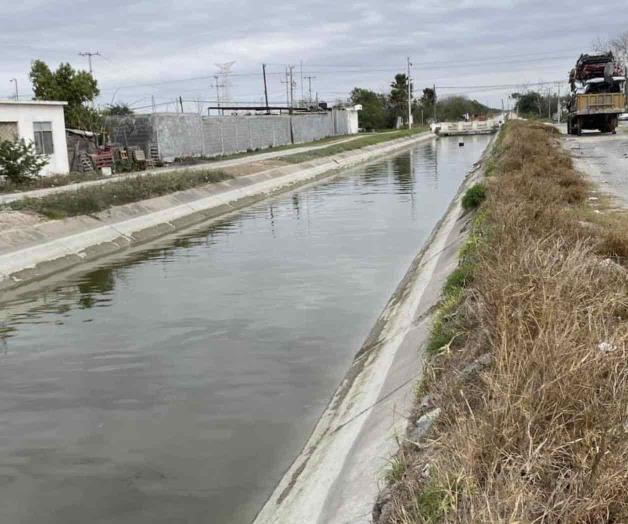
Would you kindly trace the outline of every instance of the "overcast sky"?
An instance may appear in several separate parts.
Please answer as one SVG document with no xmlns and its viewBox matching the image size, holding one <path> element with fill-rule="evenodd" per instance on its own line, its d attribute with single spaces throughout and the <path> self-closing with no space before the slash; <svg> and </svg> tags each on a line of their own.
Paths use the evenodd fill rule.
<svg viewBox="0 0 628 524">
<path fill-rule="evenodd" d="M 161 105 L 181 95 L 185 100 L 215 100 L 214 75 L 217 71 L 215 64 L 234 61 L 231 92 L 232 100 L 259 104 L 263 98 L 261 63 L 267 63 L 270 102 L 285 103 L 285 85 L 281 83 L 286 64 L 294 64 L 295 96 L 301 96 L 301 61 L 305 76 L 314 76 L 311 87 L 324 100 L 344 98 L 355 85 L 385 91 L 395 73 L 405 71 L 407 56 L 411 56 L 416 88 L 436 84 L 439 95 L 460 93 L 497 107 L 513 87 L 476 87 L 512 84 L 523 86 L 545 81 L 562 81 L 565 90 L 567 74 L 581 51 L 588 51 L 596 38 L 606 39 L 628 29 L 628 0 L 574 0 L 567 2 L 544 0 L 374 0 L 346 1 L 314 0 L 306 2 L 235 0 L 146 0 L 142 1 L 112 0 L 101 2 L 82 0 L 1 0 L 0 41 L 3 51 L 0 63 L 0 98 L 12 96 L 12 78 L 17 78 L 22 96 L 32 96 L 27 76 L 31 60 L 39 57 L 54 66 L 63 61 L 87 69 L 87 59 L 77 55 L 81 51 L 99 51 L 102 56 L 93 58 L 95 76 L 102 91 L 99 103 L 124 102 L 136 107 L 151 106 L 151 96 Z M 304 92 L 307 97 L 308 81 L 304 80 Z"/>
</svg>

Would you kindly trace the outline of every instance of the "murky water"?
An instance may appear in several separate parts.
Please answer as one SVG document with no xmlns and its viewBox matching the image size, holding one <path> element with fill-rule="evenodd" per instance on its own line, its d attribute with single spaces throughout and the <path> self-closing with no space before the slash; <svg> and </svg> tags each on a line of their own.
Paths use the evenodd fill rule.
<svg viewBox="0 0 628 524">
<path fill-rule="evenodd" d="M 469 137 L 462 149 L 455 138 L 419 145 L 414 150 L 349 171 L 345 176 L 256 206 L 222 222 L 164 242 L 163 246 L 116 264 L 105 266 L 4 307 L 0 359 L 0 521 L 8 523 L 249 523 L 302 445 L 382 308 L 470 168 L 487 143 L 488 137 Z"/>
</svg>

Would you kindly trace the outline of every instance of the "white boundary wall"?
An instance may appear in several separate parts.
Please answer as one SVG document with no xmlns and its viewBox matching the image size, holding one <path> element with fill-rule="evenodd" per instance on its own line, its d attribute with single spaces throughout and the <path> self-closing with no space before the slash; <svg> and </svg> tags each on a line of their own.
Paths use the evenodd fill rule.
<svg viewBox="0 0 628 524">
<path fill-rule="evenodd" d="M 170 161 L 178 157 L 211 157 L 300 143 L 315 141 L 326 137 L 353 134 L 358 133 L 357 116 L 357 109 L 334 109 L 328 112 L 287 115 L 211 116 L 189 114 L 159 113 L 109 119 L 108 124 L 112 129 L 113 141 L 123 146 L 139 146 L 148 154 L 149 145 L 157 145 L 161 160 Z"/>
</svg>

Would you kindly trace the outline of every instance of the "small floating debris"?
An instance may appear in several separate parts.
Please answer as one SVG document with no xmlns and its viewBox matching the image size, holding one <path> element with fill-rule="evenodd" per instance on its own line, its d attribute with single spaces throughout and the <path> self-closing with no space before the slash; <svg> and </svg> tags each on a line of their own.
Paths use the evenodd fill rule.
<svg viewBox="0 0 628 524">
<path fill-rule="evenodd" d="M 465 145 L 463 140 L 461 138 L 458 143 L 459 147 L 464 147 L 464 145 Z"/>
</svg>

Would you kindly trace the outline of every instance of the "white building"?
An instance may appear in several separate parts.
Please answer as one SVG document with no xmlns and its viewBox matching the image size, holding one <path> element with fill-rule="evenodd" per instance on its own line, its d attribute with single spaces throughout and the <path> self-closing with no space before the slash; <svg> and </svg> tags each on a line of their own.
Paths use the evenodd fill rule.
<svg viewBox="0 0 628 524">
<path fill-rule="evenodd" d="M 42 175 L 67 173 L 69 170 L 64 117 L 64 107 L 67 102 L 39 101 L 0 101 L 0 140 L 16 140 L 21 138 L 28 142 L 33 142 L 38 153 L 46 155 L 49 163 L 42 169 Z"/>
</svg>

